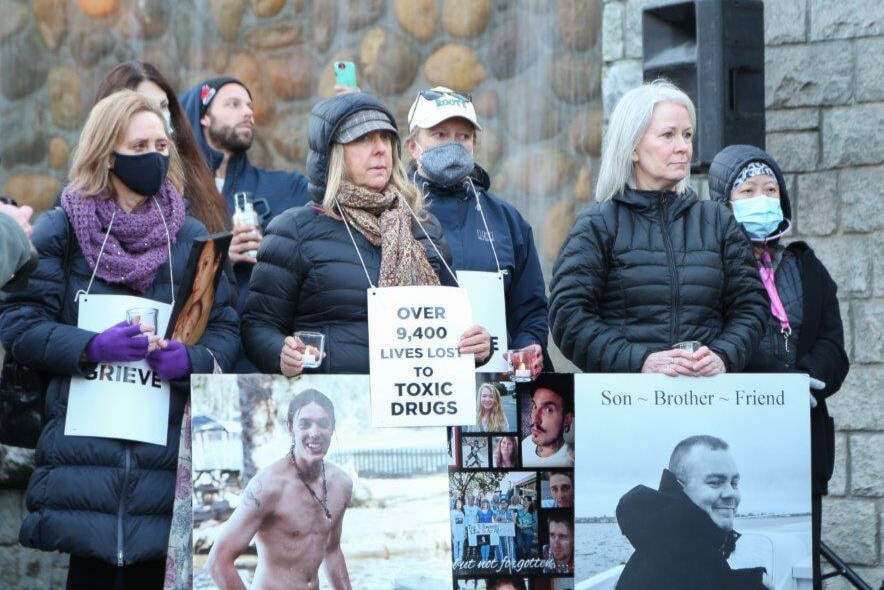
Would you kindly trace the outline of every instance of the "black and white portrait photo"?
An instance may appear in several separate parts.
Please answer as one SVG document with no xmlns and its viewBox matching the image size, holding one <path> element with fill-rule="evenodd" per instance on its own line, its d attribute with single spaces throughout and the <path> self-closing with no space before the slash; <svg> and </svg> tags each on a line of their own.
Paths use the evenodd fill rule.
<svg viewBox="0 0 884 590">
<path fill-rule="evenodd" d="M 575 379 L 576 408 L 584 426 L 575 439 L 581 450 L 575 468 L 575 582 L 588 590 L 644 590 L 698 590 L 712 588 L 759 590 L 797 587 L 793 576 L 810 564 L 810 458 L 807 377 L 795 375 L 742 375 L 698 379 L 640 375 L 578 375 Z"/>
</svg>

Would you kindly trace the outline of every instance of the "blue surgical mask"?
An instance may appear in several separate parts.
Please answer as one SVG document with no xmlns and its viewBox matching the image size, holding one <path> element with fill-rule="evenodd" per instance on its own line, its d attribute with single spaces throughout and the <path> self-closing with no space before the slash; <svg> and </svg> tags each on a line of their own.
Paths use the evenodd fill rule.
<svg viewBox="0 0 884 590">
<path fill-rule="evenodd" d="M 419 160 L 425 177 L 431 182 L 440 186 L 446 187 L 454 185 L 462 181 L 473 171 L 475 164 L 472 154 L 458 142 L 452 142 L 430 148 L 424 151 L 421 147 L 422 153 Z"/>
<path fill-rule="evenodd" d="M 746 230 L 751 238 L 756 241 L 762 241 L 768 236 L 775 231 L 783 220 L 783 215 L 779 198 L 774 198 L 761 195 L 757 195 L 750 198 L 736 200 L 731 202 L 732 210 L 735 218 Z"/>
</svg>

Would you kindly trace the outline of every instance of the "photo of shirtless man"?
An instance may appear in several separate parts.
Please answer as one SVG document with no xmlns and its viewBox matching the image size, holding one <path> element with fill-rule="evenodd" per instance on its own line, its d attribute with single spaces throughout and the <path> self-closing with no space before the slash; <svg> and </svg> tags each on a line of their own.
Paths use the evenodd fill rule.
<svg viewBox="0 0 884 590">
<path fill-rule="evenodd" d="M 332 402 L 326 395 L 314 389 L 308 389 L 295 396 L 289 405 L 286 424 L 292 437 L 290 453 L 260 470 L 248 483 L 240 504 L 222 528 L 209 554 L 206 566 L 215 583 L 223 590 L 246 588 L 234 565 L 235 558 L 246 552 L 253 537 L 256 541 L 258 562 L 251 588 L 255 590 L 313 590 L 319 588 L 318 573 L 320 565 L 324 563 L 329 583 L 336 590 L 349 590 L 351 586 L 346 562 L 340 545 L 344 513 L 350 500 L 353 487 L 351 478 L 336 466 L 325 461 L 335 427 L 335 414 Z"/>
</svg>

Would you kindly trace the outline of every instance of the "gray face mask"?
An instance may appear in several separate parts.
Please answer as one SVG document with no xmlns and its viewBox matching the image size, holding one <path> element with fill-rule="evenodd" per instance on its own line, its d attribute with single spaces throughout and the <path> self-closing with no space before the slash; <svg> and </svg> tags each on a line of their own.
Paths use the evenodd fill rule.
<svg viewBox="0 0 884 590">
<path fill-rule="evenodd" d="M 459 143 L 452 142 L 444 144 L 422 151 L 419 161 L 425 177 L 431 182 L 440 186 L 447 187 L 454 185 L 462 181 L 473 171 L 475 164 L 472 154 Z"/>
</svg>

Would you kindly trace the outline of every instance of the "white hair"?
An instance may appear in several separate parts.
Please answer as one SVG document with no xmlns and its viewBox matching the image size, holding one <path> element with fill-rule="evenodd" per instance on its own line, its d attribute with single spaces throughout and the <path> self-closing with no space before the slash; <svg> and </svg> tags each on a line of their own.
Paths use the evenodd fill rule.
<svg viewBox="0 0 884 590">
<path fill-rule="evenodd" d="M 692 126 L 696 127 L 696 117 L 695 108 L 690 98 L 680 89 L 668 81 L 659 79 L 626 92 L 617 103 L 609 120 L 603 146 L 601 163 L 595 196 L 598 202 L 608 200 L 623 190 L 626 185 L 633 186 L 635 182 L 634 171 L 633 153 L 650 125 L 655 106 L 662 102 L 672 102 L 683 106 L 687 109 Z M 675 187 L 675 191 L 680 194 L 688 189 L 690 173 L 689 168 L 687 174 Z"/>
</svg>

